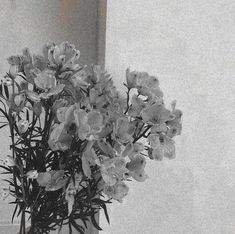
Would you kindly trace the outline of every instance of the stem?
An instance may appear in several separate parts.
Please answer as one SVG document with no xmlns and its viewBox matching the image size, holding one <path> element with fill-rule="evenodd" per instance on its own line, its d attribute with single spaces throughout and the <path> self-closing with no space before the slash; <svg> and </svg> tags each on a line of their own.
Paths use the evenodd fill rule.
<svg viewBox="0 0 235 234">
<path fill-rule="evenodd" d="M 130 106 L 129 107 L 130 94 L 130 90 L 131 90 L 128 86 L 127 89 L 128 87 L 127 96 L 127 107 L 124 113 L 125 115 L 128 111 Z"/>
<path fill-rule="evenodd" d="M 140 138 L 144 137 L 146 132 L 153 126 L 149 125 L 146 127 L 146 128 L 138 137 L 134 139 L 133 143 L 134 143 L 140 139 Z"/>
</svg>

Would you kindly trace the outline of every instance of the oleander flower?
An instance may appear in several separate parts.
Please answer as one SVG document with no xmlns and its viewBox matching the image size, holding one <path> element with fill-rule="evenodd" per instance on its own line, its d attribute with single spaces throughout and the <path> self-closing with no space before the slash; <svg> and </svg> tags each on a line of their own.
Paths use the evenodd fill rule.
<svg viewBox="0 0 235 234">
<path fill-rule="evenodd" d="M 174 117 L 173 119 L 166 122 L 166 123 L 168 127 L 167 135 L 171 138 L 173 138 L 173 137 L 181 134 L 182 128 L 181 118 L 182 116 L 182 111 L 177 109 L 175 110 L 173 110 L 172 113 Z"/>
<path fill-rule="evenodd" d="M 127 118 L 123 117 L 119 118 L 118 118 L 116 123 L 115 128 L 114 136 L 117 141 L 121 143 L 127 143 L 133 140 L 133 135 L 135 130 L 135 126 L 134 122 L 130 122 Z"/>
<path fill-rule="evenodd" d="M 162 135 L 160 136 L 156 136 L 155 140 L 156 142 L 154 146 L 154 148 L 151 148 L 148 150 L 149 158 L 157 160 L 162 160 L 164 156 L 165 157 L 171 159 L 175 158 L 175 147 L 174 142 L 171 138 L 166 135 Z"/>
<path fill-rule="evenodd" d="M 26 120 L 20 119 L 22 120 L 18 121 L 17 126 L 19 133 L 19 134 L 23 134 L 24 133 L 28 130 L 29 124 L 30 123 Z"/>
<path fill-rule="evenodd" d="M 76 109 L 74 112 L 74 113 L 76 124 L 78 128 L 78 134 L 79 138 L 83 140 L 87 139 L 89 140 L 98 139 L 98 135 L 101 131 L 104 125 L 103 122 L 103 117 L 101 113 L 99 111 L 95 110 L 91 110 L 91 111 L 87 113 L 85 110 L 81 109 Z"/>
<path fill-rule="evenodd" d="M 52 43 L 48 44 L 47 45 L 48 48 L 47 49 L 48 53 L 47 56 L 49 60 L 52 65 L 56 65 L 61 67 L 61 71 L 72 70 L 78 70 L 80 67 L 79 63 L 78 65 L 78 60 L 80 56 L 80 51 L 75 49 L 75 46 L 67 42 L 63 42 L 59 45 L 56 45 Z"/>
<path fill-rule="evenodd" d="M 138 72 L 134 71 L 130 72 L 130 68 L 126 69 L 126 77 L 127 87 L 131 89 L 131 88 L 135 88 L 137 84 Z"/>
<path fill-rule="evenodd" d="M 0 127 L 9 126 L 12 140 L 10 150 L 13 150 L 12 156 L 8 155 L 2 161 L 0 167 L 10 174 L 9 188 L 1 192 L 2 197 L 7 197 L 10 193 L 15 199 L 17 213 L 22 213 L 21 232 L 24 228 L 24 214 L 28 212 L 32 225 L 29 232 L 35 233 L 42 232 L 48 233 L 55 227 L 68 221 L 70 228 L 74 228 L 83 233 L 83 228 L 76 220 L 81 218 L 85 226 L 89 219 L 97 228 L 93 215 L 102 207 L 108 220 L 106 206 L 112 199 L 121 202 L 130 190 L 125 182 L 135 181 L 142 182 L 147 179 L 146 168 L 147 158 L 158 160 L 175 157 L 175 147 L 173 138 L 181 133 L 182 127 L 182 112 L 176 108 L 176 101 L 172 102 L 169 111 L 165 106 L 158 78 L 143 72 L 126 70 L 126 97 L 119 94 L 110 75 L 101 66 L 80 66 L 79 61 L 80 52 L 71 44 L 64 42 L 58 45 L 52 42 L 44 46 L 42 55 L 31 55 L 28 49 L 24 49 L 22 55 L 11 56 L 8 60 L 10 67 L 0 86 L 1 117 L 5 119 Z"/>
<path fill-rule="evenodd" d="M 26 177 L 29 179 L 37 179 L 38 175 L 39 174 L 37 170 L 31 170 L 26 173 Z"/>
<path fill-rule="evenodd" d="M 46 192 L 47 191 L 55 191 L 60 189 L 64 187 L 66 184 L 68 180 L 68 177 L 65 176 L 64 170 L 60 170 L 56 171 L 57 170 L 51 170 L 53 171 L 43 172 L 39 172 L 37 177 L 37 181 L 40 187 L 45 187 Z"/>
<path fill-rule="evenodd" d="M 130 108 L 128 110 L 128 114 L 133 117 L 139 116 L 142 109 L 145 108 L 146 105 L 144 101 L 136 95 L 134 94 L 132 97 L 131 104 Z"/>
<path fill-rule="evenodd" d="M 164 106 L 164 105 L 157 103 L 154 104 L 143 109 L 142 109 L 141 113 L 141 117 L 142 117 L 144 122 L 146 123 L 153 124 L 161 124 L 170 120 L 174 118 L 174 117 L 171 112 L 172 111 L 167 110 Z"/>
<path fill-rule="evenodd" d="M 69 149 L 72 140 L 72 136 L 68 134 L 66 130 L 64 122 L 59 124 L 55 124 L 55 125 L 52 129 L 48 142 L 49 146 L 51 149 L 51 150 L 55 151 L 59 150 L 64 151 L 68 149 Z"/>
<path fill-rule="evenodd" d="M 115 185 L 118 181 L 120 181 L 125 177 L 125 173 L 128 173 L 128 169 L 126 169 L 126 162 L 124 158 L 116 157 L 111 159 L 109 158 L 104 158 L 104 159 L 101 163 L 100 167 L 101 173 L 103 179 L 107 185 L 111 186 Z"/>
<path fill-rule="evenodd" d="M 106 194 L 109 198 L 113 198 L 113 199 L 118 201 L 121 202 L 122 202 L 124 197 L 128 194 L 129 190 L 129 188 L 123 181 L 119 181 L 121 182 L 118 182 L 114 185 L 112 186 L 106 185 L 104 189 L 104 194 Z"/>
<path fill-rule="evenodd" d="M 26 97 L 25 93 L 19 93 L 15 94 L 12 94 L 12 95 L 9 100 L 6 101 L 7 104 L 12 111 L 19 112 L 25 107 L 26 103 Z"/>
</svg>

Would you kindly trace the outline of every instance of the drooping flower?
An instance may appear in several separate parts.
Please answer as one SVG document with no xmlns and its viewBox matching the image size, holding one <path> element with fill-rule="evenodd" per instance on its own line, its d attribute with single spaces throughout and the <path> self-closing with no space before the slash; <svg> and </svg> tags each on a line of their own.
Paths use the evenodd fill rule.
<svg viewBox="0 0 235 234">
<path fill-rule="evenodd" d="M 53 151 L 60 150 L 64 151 L 68 149 L 69 149 L 72 140 L 72 136 L 67 132 L 65 127 L 65 123 L 61 123 L 59 124 L 55 124 L 55 125 L 52 130 L 50 134 L 50 136 L 48 142 L 49 146 Z"/>
</svg>

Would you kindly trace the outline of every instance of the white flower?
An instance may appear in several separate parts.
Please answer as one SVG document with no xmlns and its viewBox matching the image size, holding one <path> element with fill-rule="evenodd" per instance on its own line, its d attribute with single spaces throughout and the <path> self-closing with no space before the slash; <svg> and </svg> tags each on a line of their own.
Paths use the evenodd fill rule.
<svg viewBox="0 0 235 234">
<path fill-rule="evenodd" d="M 120 202 L 122 202 L 124 197 L 128 194 L 129 190 L 129 188 L 123 181 L 119 181 L 121 182 L 118 182 L 114 185 L 112 186 L 106 185 L 103 191 L 107 196 L 116 200 Z"/>
<path fill-rule="evenodd" d="M 21 119 L 17 124 L 17 129 L 18 127 L 19 134 L 23 134 L 24 133 L 28 130 L 29 124 L 30 123 L 26 120 Z"/>
<path fill-rule="evenodd" d="M 36 170 L 31 170 L 26 173 L 27 178 L 32 179 L 37 179 L 38 175 L 38 171 Z"/>
</svg>

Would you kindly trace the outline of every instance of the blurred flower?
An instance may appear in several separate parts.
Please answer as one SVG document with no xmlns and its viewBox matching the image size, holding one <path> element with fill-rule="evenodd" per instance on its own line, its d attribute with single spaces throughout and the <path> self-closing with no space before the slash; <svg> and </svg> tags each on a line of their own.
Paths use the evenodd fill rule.
<svg viewBox="0 0 235 234">
<path fill-rule="evenodd" d="M 174 142 L 171 138 L 167 136 L 162 135 L 155 138 L 156 143 L 154 146 L 154 148 L 150 148 L 148 152 L 149 156 L 151 159 L 162 160 L 164 156 L 168 158 L 171 159 L 175 158 L 175 147 Z"/>
<path fill-rule="evenodd" d="M 9 71 L 9 75 L 13 78 L 15 78 L 17 75 L 19 71 L 19 66 L 17 65 L 11 65 Z"/>
<path fill-rule="evenodd" d="M 128 88 L 132 88 L 136 87 L 137 84 L 138 72 L 134 71 L 130 72 L 130 68 L 126 69 L 126 78 L 127 86 Z"/>
<path fill-rule="evenodd" d="M 127 143 L 133 140 L 133 136 L 135 129 L 135 124 L 131 122 L 129 122 L 128 118 L 122 117 L 123 118 L 118 118 L 116 124 L 115 129 L 114 136 L 117 141 L 121 143 Z"/>
<path fill-rule="evenodd" d="M 37 170 L 31 170 L 26 173 L 27 178 L 32 179 L 37 179 L 37 178 L 39 174 Z"/>
<path fill-rule="evenodd" d="M 10 98 L 10 99 L 6 101 L 7 104 L 12 111 L 19 112 L 25 107 L 26 103 L 26 95 L 23 93 L 19 93 L 17 94 L 13 94 Z"/>
<path fill-rule="evenodd" d="M 131 171 L 141 171 L 145 168 L 146 162 L 146 161 L 145 157 L 139 154 L 140 155 L 137 155 L 131 159 L 131 161 L 126 164 L 126 168 Z"/>
<path fill-rule="evenodd" d="M 144 156 L 139 154 L 131 158 L 131 161 L 126 164 L 126 167 L 129 171 L 129 175 L 133 177 L 136 181 L 142 182 L 146 180 L 148 177 L 144 170 L 146 165 L 146 160 Z"/>
<path fill-rule="evenodd" d="M 17 126 L 19 133 L 19 134 L 23 134 L 24 133 L 28 130 L 29 124 L 30 123 L 26 120 L 20 119 L 22 120 L 18 121 Z"/>
<path fill-rule="evenodd" d="M 85 110 L 80 109 L 76 109 L 74 112 L 75 121 L 78 128 L 78 135 L 81 140 L 89 139 L 88 140 L 98 139 L 98 133 L 100 133 L 104 125 L 103 124 L 103 117 L 101 113 L 99 111 L 93 110 L 87 113 Z"/>
<path fill-rule="evenodd" d="M 101 173 L 102 177 L 106 184 L 112 186 L 123 179 L 125 175 L 128 171 L 126 168 L 126 162 L 124 158 L 116 157 L 111 159 L 109 158 L 103 158 L 103 160 L 101 163 L 100 170 L 101 168 Z"/>
<path fill-rule="evenodd" d="M 40 186 L 45 187 L 45 190 L 48 191 L 55 191 L 60 189 L 64 187 L 66 184 L 68 180 L 68 177 L 66 177 L 63 170 L 57 170 L 59 171 L 51 170 L 53 171 L 43 172 L 39 172 L 37 177 L 37 181 L 39 185 Z"/>
<path fill-rule="evenodd" d="M 41 102 L 35 102 L 33 105 L 32 109 L 34 114 L 35 114 L 38 118 L 42 112 L 42 106 Z"/>
<path fill-rule="evenodd" d="M 110 198 L 112 198 L 120 202 L 122 202 L 124 197 L 128 194 L 129 190 L 128 186 L 123 182 L 121 180 L 119 183 L 118 181 L 115 185 L 111 186 L 105 186 L 104 190 L 103 192 Z"/>
<path fill-rule="evenodd" d="M 133 117 L 139 116 L 141 111 L 146 105 L 143 100 L 136 95 L 135 94 L 132 96 L 131 105 L 128 111 L 128 114 Z"/>
<path fill-rule="evenodd" d="M 148 137 L 148 139 L 150 146 L 152 149 L 158 148 L 160 147 L 160 143 L 159 136 L 160 138 L 159 134 L 155 133 L 151 133 Z"/>
<path fill-rule="evenodd" d="M 59 108 L 64 107 L 68 105 L 68 101 L 64 99 L 58 99 L 53 103 L 52 110 L 55 114 Z"/>
<path fill-rule="evenodd" d="M 161 124 L 172 119 L 174 117 L 171 112 L 172 111 L 167 110 L 164 106 L 158 103 L 156 103 L 152 105 L 143 109 L 141 112 L 141 117 L 142 115 L 143 120 L 145 123 L 156 124 Z"/>
<path fill-rule="evenodd" d="M 55 64 L 59 66 L 61 66 L 61 70 L 63 71 L 70 70 L 78 70 L 80 67 L 79 63 L 78 65 L 78 60 L 80 56 L 80 51 L 76 50 L 74 45 L 70 44 L 67 42 L 63 42 L 59 45 L 50 45 L 50 49 L 48 51 L 48 58 L 51 63 L 51 64 Z"/>
<path fill-rule="evenodd" d="M 69 149 L 72 140 L 72 136 L 71 135 L 67 133 L 64 122 L 60 124 L 55 124 L 55 125 L 52 129 L 48 142 L 50 148 L 54 151 L 59 150 L 64 151 L 68 149 Z"/>
<path fill-rule="evenodd" d="M 132 177 L 137 181 L 140 182 L 144 182 L 148 177 L 148 175 L 144 172 L 146 171 L 142 170 L 140 171 L 131 171 L 129 172 Z"/>
</svg>

